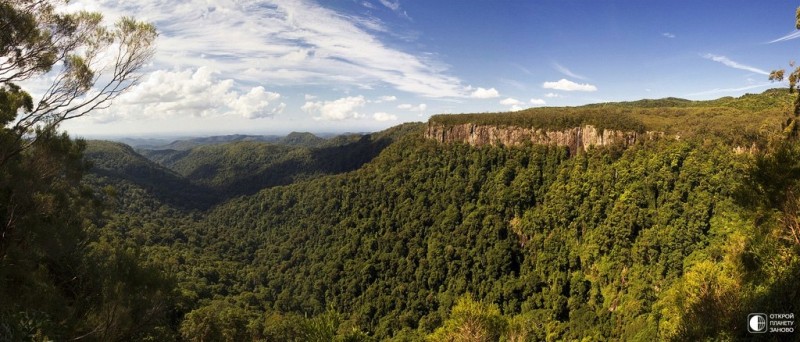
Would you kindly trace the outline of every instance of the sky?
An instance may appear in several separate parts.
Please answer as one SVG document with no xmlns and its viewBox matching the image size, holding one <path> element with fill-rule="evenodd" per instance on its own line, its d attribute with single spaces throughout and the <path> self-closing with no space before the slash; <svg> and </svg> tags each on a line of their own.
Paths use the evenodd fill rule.
<svg viewBox="0 0 800 342">
<path fill-rule="evenodd" d="M 110 24 L 123 15 L 154 23 L 159 32 L 154 60 L 144 68 L 142 81 L 104 110 L 64 123 L 62 127 L 76 136 L 151 136 L 175 134 L 213 135 L 220 134 L 280 134 L 296 131 L 322 133 L 378 131 L 404 122 L 423 121 L 436 114 L 510 111 L 543 106 L 571 106 L 601 102 L 676 97 L 698 100 L 755 93 L 780 85 L 767 81 L 769 70 L 788 67 L 789 62 L 800 55 L 800 33 L 794 29 L 796 1 L 674 1 L 631 0 L 627 1 L 567 0 L 549 1 L 475 0 L 72 0 L 64 11 L 90 10 L 102 12 Z"/>
</svg>

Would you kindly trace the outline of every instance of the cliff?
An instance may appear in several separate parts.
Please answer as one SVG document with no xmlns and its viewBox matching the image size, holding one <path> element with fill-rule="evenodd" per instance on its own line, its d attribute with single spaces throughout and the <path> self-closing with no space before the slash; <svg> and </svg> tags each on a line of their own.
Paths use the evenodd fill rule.
<svg viewBox="0 0 800 342">
<path fill-rule="evenodd" d="M 663 136 L 663 132 L 649 132 L 641 133 L 634 131 L 627 131 L 608 129 L 598 129 L 592 125 L 586 125 L 559 130 L 546 130 L 538 128 L 528 128 L 513 126 L 502 126 L 484 125 L 469 123 L 464 124 L 448 125 L 429 121 L 425 134 L 427 138 L 436 140 L 443 143 L 454 142 L 463 142 L 474 146 L 493 145 L 515 146 L 530 142 L 534 144 L 565 146 L 569 148 L 572 154 L 585 151 L 591 146 L 605 146 L 617 144 L 626 147 L 633 144 L 642 139 L 650 139 Z"/>
</svg>

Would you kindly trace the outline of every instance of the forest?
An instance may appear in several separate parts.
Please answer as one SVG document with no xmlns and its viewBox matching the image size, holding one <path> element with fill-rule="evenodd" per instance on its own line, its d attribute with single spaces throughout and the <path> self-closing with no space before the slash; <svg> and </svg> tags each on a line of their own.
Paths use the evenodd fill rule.
<svg viewBox="0 0 800 342">
<path fill-rule="evenodd" d="M 74 138 L 62 131 L 60 123 L 111 107 L 109 102 L 136 83 L 155 52 L 156 27 L 125 16 L 109 27 L 97 12 L 59 13 L 50 1 L 12 0 L 0 3 L 0 213 L 0 341 L 609 341 L 800 340 L 793 324 L 781 333 L 755 334 L 748 331 L 749 313 L 799 314 L 800 301 L 800 96 L 795 92 L 800 70 L 771 72 L 771 81 L 789 80 L 789 87 L 707 101 L 669 98 L 563 107 L 536 108 L 507 113 L 480 113 L 432 116 L 427 123 L 404 123 L 379 132 L 322 138 L 306 132 L 277 136 L 242 135 L 207 137 L 134 147 L 120 142 Z M 587 125 L 610 130 L 659 133 L 626 145 L 595 146 L 582 150 L 553 145 L 471 145 L 425 138 L 426 126 L 471 124 L 556 130 Z M 42 74 L 54 76 L 40 101 L 19 85 Z"/>
<path fill-rule="evenodd" d="M 52 214 L 28 216 L 33 229 L 16 244 L 4 245 L 2 335 L 18 339 L 64 339 L 84 335 L 99 340 L 431 341 L 646 340 L 739 340 L 753 337 L 742 323 L 749 312 L 794 312 L 800 303 L 797 285 L 800 263 L 797 222 L 800 145 L 782 137 L 780 128 L 753 130 L 761 148 L 753 153 L 737 153 L 729 137 L 708 131 L 643 141 L 633 145 L 595 148 L 573 155 L 564 147 L 526 144 L 518 147 L 444 144 L 423 137 L 424 123 L 401 125 L 382 132 L 321 140 L 253 141 L 199 144 L 182 149 L 139 149 L 109 141 L 73 141 L 57 135 L 41 155 L 57 154 L 68 159 L 36 158 L 37 163 L 57 164 L 69 176 L 31 194 L 32 208 L 48 204 Z M 646 103 L 621 103 L 552 110 L 549 115 L 575 121 L 574 112 L 599 111 L 626 123 L 648 108 L 659 108 L 664 126 L 647 125 L 647 129 L 668 131 L 687 119 L 702 120 L 707 103 L 679 101 L 676 107 L 660 107 Z M 785 88 L 722 102 L 735 104 L 729 115 L 722 110 L 711 118 L 729 124 L 718 131 L 742 131 L 777 120 L 766 114 L 740 128 L 734 118 L 758 105 L 761 113 L 774 113 L 792 102 Z M 497 113 L 485 120 L 542 120 L 536 111 L 507 118 Z M 17 177 L 44 177 L 22 167 L 43 170 L 42 166 L 22 164 Z M 56 222 L 72 222 L 54 239 L 50 230 Z M 457 115 L 432 120 L 467 120 Z"/>
</svg>

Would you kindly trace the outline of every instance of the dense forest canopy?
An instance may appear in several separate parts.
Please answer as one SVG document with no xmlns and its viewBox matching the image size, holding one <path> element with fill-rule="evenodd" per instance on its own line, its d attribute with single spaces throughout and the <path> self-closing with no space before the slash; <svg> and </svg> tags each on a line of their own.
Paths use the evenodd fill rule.
<svg viewBox="0 0 800 342">
<path fill-rule="evenodd" d="M 137 81 L 138 70 L 150 59 L 156 32 L 152 25 L 125 18 L 107 28 L 98 13 L 59 14 L 49 1 L 13 0 L 0 3 L 0 186 L 0 340 L 191 341 L 358 341 L 755 340 L 798 339 L 797 332 L 752 335 L 744 321 L 750 312 L 800 314 L 800 147 L 796 122 L 800 102 L 784 89 L 707 101 L 691 101 L 674 98 L 560 108 L 539 108 L 515 112 L 432 116 L 428 124 L 516 126 L 556 130 L 589 124 L 601 129 L 665 132 L 664 137 L 576 152 L 550 145 L 482 146 L 440 142 L 424 137 L 425 123 L 402 124 L 378 133 L 347 135 L 326 139 L 305 133 L 267 140 L 245 136 L 180 142 L 161 149 L 136 149 L 118 142 L 73 140 L 59 129 L 60 123 L 103 107 Z M 53 71 L 53 87 L 37 101 L 17 83 Z M 105 49 L 117 50 L 110 69 L 92 69 Z M 791 73 L 790 86 L 794 90 L 798 72 Z M 739 154 L 741 144 L 758 147 Z"/>
<path fill-rule="evenodd" d="M 131 261 L 162 277 L 151 278 L 164 290 L 135 293 L 167 303 L 163 315 L 140 334 L 190 340 L 460 340 L 655 339 L 659 340 L 742 339 L 751 337 L 741 319 L 751 311 L 794 312 L 797 305 L 798 244 L 791 234 L 793 198 L 782 192 L 797 182 L 797 149 L 794 144 L 775 146 L 780 126 L 762 131 L 763 152 L 737 155 L 731 143 L 711 133 L 642 141 L 626 148 L 618 146 L 591 149 L 573 156 L 565 147 L 528 145 L 510 147 L 443 144 L 423 137 L 424 124 L 407 124 L 380 133 L 331 139 L 307 147 L 286 141 L 260 142 L 254 141 L 202 145 L 183 150 L 135 150 L 118 142 L 88 141 L 85 155 L 92 166 L 82 183 L 107 205 L 93 229 L 100 241 L 129 250 Z M 768 102 L 777 92 L 743 96 L 754 103 Z M 624 102 L 612 108 L 643 109 Z M 573 110 L 550 109 L 567 118 Z M 740 121 L 728 120 L 733 131 Z"/>
<path fill-rule="evenodd" d="M 692 101 L 675 98 L 594 104 L 576 107 L 554 107 L 532 108 L 514 112 L 446 115 L 435 115 L 430 118 L 431 123 L 447 125 L 470 124 L 500 126 L 514 126 L 526 128 L 539 128 L 547 130 L 561 130 L 590 124 L 600 129 L 607 129 L 642 132 L 663 132 L 669 136 L 692 137 L 706 137 L 715 136 L 735 144 L 749 144 L 763 140 L 764 135 L 776 130 L 785 119 L 786 113 L 792 110 L 793 96 L 785 89 L 771 89 L 759 94 L 747 94 L 738 98 L 728 97 L 706 101 Z"/>
</svg>

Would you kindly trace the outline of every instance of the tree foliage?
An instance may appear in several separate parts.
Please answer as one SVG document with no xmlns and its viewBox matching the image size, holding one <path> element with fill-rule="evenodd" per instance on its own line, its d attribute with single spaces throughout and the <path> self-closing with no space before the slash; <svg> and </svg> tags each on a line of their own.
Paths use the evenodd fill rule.
<svg viewBox="0 0 800 342">
<path fill-rule="evenodd" d="M 103 106 L 131 82 L 115 82 L 93 103 L 95 85 L 118 75 L 100 76 L 94 48 L 121 46 L 124 58 L 116 60 L 121 79 L 131 80 L 156 35 L 151 26 L 124 19 L 113 29 L 104 29 L 98 14 L 57 14 L 51 2 L 17 0 L 1 4 L 3 17 L 16 25 L 1 33 L 6 76 L 0 92 L 0 153 L 0 328 L 0 337 L 11 340 L 159 340 L 395 341 L 668 340 L 746 339 L 750 336 L 742 323 L 747 312 L 797 312 L 799 305 L 800 246 L 797 242 L 800 153 L 796 139 L 787 139 L 771 130 L 792 100 L 780 91 L 700 102 L 665 99 L 558 109 L 536 109 L 521 113 L 433 117 L 431 123 L 515 125 L 553 129 L 592 123 L 600 128 L 666 131 L 682 138 L 641 141 L 630 146 L 595 148 L 573 156 L 563 147 L 527 145 L 512 147 L 443 144 L 423 138 L 420 124 L 405 125 L 371 135 L 342 137 L 325 143 L 306 136 L 286 139 L 289 146 L 246 142 L 163 152 L 144 152 L 157 163 L 118 143 L 73 141 L 56 131 L 59 122 Z M 50 71 L 60 61 L 52 94 L 37 102 L 14 82 Z M 760 146 L 753 154 L 736 154 L 733 148 L 744 143 Z"/>
<path fill-rule="evenodd" d="M 152 55 L 152 45 L 156 35 L 154 26 L 123 17 L 112 29 L 103 27 L 101 14 L 85 12 L 66 14 L 57 11 L 58 1 L 13 0 L 0 2 L 0 178 L 0 265 L 0 340 L 61 340 L 84 339 L 109 341 L 124 340 L 169 339 L 174 284 L 157 267 L 143 263 L 137 246 L 104 229 L 107 220 L 100 200 L 102 192 L 80 183 L 88 165 L 83 157 L 86 143 L 57 132 L 60 123 L 106 106 L 119 94 L 136 82 L 137 72 Z M 34 100 L 30 93 L 19 86 L 19 82 L 43 75 L 51 76 L 54 81 Z"/>
<path fill-rule="evenodd" d="M 102 14 L 90 12 L 62 13 L 55 9 L 61 1 L 23 0 L 10 0 L 0 4 L 0 22 L 2 26 L 0 37 L 0 99 L 4 100 L 0 117 L 7 133 L 15 136 L 19 146 L 0 156 L 0 162 L 5 163 L 8 158 L 31 145 L 37 139 L 36 130 L 55 130 L 61 122 L 82 116 L 94 110 L 107 108 L 112 100 L 139 81 L 138 71 L 147 63 L 154 53 L 154 44 L 157 33 L 153 25 L 136 21 L 129 17 L 123 17 L 111 28 L 104 26 Z M 38 100 L 34 101 L 29 93 L 19 88 L 17 83 L 44 74 L 51 75 L 53 80 L 39 95 Z"/>
<path fill-rule="evenodd" d="M 227 331 L 239 338 L 277 340 L 456 340 L 466 335 L 493 340 L 670 340 L 739 339 L 749 336 L 741 322 L 749 310 L 792 311 L 797 305 L 797 251 L 779 223 L 791 221 L 782 211 L 783 189 L 798 179 L 789 161 L 798 160 L 791 149 L 738 155 L 728 139 L 709 132 L 683 138 L 643 141 L 623 149 L 619 147 L 594 148 L 574 156 L 561 147 L 527 145 L 509 147 L 442 144 L 422 138 L 419 124 L 402 131 L 377 157 L 353 171 L 336 174 L 318 174 L 229 200 L 205 212 L 185 211 L 153 196 L 159 178 L 138 182 L 134 165 L 144 163 L 133 151 L 100 144 L 101 150 L 114 150 L 128 157 L 110 159 L 108 154 L 92 152 L 104 169 L 135 171 L 115 175 L 94 171 L 106 179 L 94 186 L 114 186 L 128 195 L 120 200 L 116 217 L 106 226 L 119 231 L 120 238 L 142 245 L 149 262 L 176 276 L 179 296 L 175 301 L 183 337 Z M 240 143 L 207 147 L 226 157 L 217 160 L 205 154 L 186 153 L 178 164 L 224 168 L 229 161 L 259 159 L 258 153 Z M 784 95 L 773 92 L 720 101 L 744 102 L 769 112 L 787 104 Z M 229 180 L 241 179 L 245 173 L 230 173 Z M 740 121 L 729 121 L 735 131 Z"/>
</svg>

